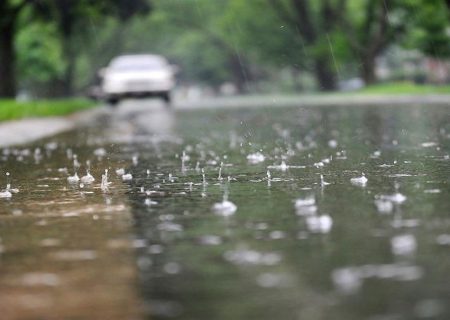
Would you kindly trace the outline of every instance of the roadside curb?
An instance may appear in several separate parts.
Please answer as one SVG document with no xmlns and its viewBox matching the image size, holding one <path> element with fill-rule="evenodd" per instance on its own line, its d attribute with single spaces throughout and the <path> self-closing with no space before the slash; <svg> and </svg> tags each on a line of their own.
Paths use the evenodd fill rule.
<svg viewBox="0 0 450 320">
<path fill-rule="evenodd" d="M 335 94 L 313 95 L 308 94 L 302 95 L 265 95 L 255 96 L 251 95 L 245 96 L 234 96 L 202 99 L 194 102 L 190 101 L 181 101 L 176 104 L 177 110 L 185 110 L 210 108 L 212 105 L 217 108 L 251 108 L 258 107 L 262 108 L 275 107 L 313 107 L 326 106 L 335 107 L 358 106 L 370 106 L 374 105 L 385 106 L 418 105 L 431 105 L 450 106 L 450 94 L 406 94 L 390 95 L 368 94 L 343 94 Z"/>
<path fill-rule="evenodd" d="M 60 133 L 73 129 L 77 126 L 88 121 L 105 112 L 106 108 L 107 107 L 101 106 L 87 110 L 78 112 L 65 116 L 34 118 L 29 118 L 4 122 L 0 123 L 0 147 L 6 147 L 16 145 L 24 144 Z"/>
</svg>

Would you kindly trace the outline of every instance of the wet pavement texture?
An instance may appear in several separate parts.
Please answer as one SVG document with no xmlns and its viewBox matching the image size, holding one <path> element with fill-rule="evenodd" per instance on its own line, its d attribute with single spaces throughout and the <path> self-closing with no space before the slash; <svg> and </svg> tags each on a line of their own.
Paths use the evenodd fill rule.
<svg viewBox="0 0 450 320">
<path fill-rule="evenodd" d="M 0 306 L 13 319 L 97 318 L 118 319 L 141 317 L 154 319 L 448 319 L 450 294 L 450 215 L 449 187 L 450 159 L 450 108 L 443 106 L 367 106 L 206 109 L 185 111 L 168 109 L 158 103 L 126 101 L 117 108 L 101 115 L 85 127 L 23 147 L 2 149 L 0 165 L 2 176 L 7 170 L 11 175 L 11 198 L 0 198 Z M 67 178 L 74 175 L 74 153 L 79 164 L 78 176 L 85 176 L 88 159 L 95 183 L 69 183 Z M 109 169 L 107 185 L 100 181 L 105 169 Z"/>
</svg>

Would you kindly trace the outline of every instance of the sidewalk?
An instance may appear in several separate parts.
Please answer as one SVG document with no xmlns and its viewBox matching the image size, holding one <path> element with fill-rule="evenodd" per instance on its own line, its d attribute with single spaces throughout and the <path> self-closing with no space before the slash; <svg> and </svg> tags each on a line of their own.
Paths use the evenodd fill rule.
<svg viewBox="0 0 450 320">
<path fill-rule="evenodd" d="M 0 123 L 0 147 L 4 147 L 28 143 L 37 140 L 47 137 L 52 136 L 65 131 L 68 131 L 100 114 L 105 112 L 106 107 L 99 107 L 79 112 L 67 116 L 53 117 L 31 118 L 1 122 Z"/>
</svg>

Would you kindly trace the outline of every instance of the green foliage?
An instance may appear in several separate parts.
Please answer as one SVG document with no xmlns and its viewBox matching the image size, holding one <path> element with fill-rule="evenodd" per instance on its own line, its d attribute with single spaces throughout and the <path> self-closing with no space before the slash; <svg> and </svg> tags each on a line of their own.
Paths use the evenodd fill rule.
<svg viewBox="0 0 450 320">
<path fill-rule="evenodd" d="M 59 100 L 40 100 L 19 102 L 14 100 L 0 100 L 0 121 L 18 119 L 28 117 L 40 117 L 64 115 L 94 107 L 97 103 L 83 99 L 61 99 Z"/>
<path fill-rule="evenodd" d="M 449 22 L 450 18 L 450 8 L 445 5 L 444 1 L 438 0 L 409 0 L 408 3 L 411 14 L 409 18 L 411 19 L 413 23 L 408 37 L 405 41 L 405 46 L 421 50 L 424 53 L 431 56 L 439 58 L 446 57 L 450 57 L 450 37 L 449 30 L 450 26 Z"/>
<path fill-rule="evenodd" d="M 411 82 L 395 82 L 393 83 L 388 83 L 373 85 L 357 91 L 358 93 L 371 94 L 450 94 L 450 85 L 435 86 L 433 85 L 421 85 L 415 84 Z"/>
<path fill-rule="evenodd" d="M 266 0 L 243 1 L 235 0 L 230 1 L 229 9 L 224 15 L 223 25 L 230 30 L 229 37 L 233 37 L 235 42 L 244 50 L 249 50 L 259 63 L 268 63 L 275 66 L 285 66 L 289 65 L 297 67 L 309 67 L 311 60 L 311 54 L 305 45 L 304 41 L 300 35 L 282 21 Z"/>
<path fill-rule="evenodd" d="M 25 26 L 21 28 L 17 36 L 16 43 L 16 48 L 18 55 L 19 79 L 22 79 L 23 85 L 29 86 L 35 84 L 43 84 L 54 80 L 62 76 L 65 68 L 65 64 L 62 57 L 60 44 L 56 36 L 57 33 L 54 25 L 37 22 Z"/>
<path fill-rule="evenodd" d="M 327 66 L 330 73 L 343 79 L 361 74 L 363 64 L 374 65 L 375 59 L 393 44 L 418 49 L 425 54 L 437 57 L 450 57 L 449 24 L 449 10 L 442 0 L 392 0 L 388 1 L 368 0 L 303 0 L 308 6 L 308 17 L 316 35 L 315 40 L 307 39 L 295 9 L 294 0 L 125 0 L 116 1 L 110 0 L 44 0 L 31 3 L 22 14 L 15 45 L 18 53 L 18 70 L 21 87 L 30 91 L 46 93 L 45 87 L 56 91 L 61 83 L 67 80 L 67 73 L 72 70 L 76 93 L 91 85 L 98 69 L 106 65 L 110 59 L 118 54 L 152 52 L 164 55 L 180 67 L 179 79 L 183 82 L 192 82 L 210 85 L 216 87 L 226 81 L 259 81 L 267 89 L 269 81 L 276 82 L 286 78 L 282 73 L 310 79 L 319 61 Z M 384 16 L 388 22 L 380 34 Z M 7 3 L 16 5 L 22 1 L 8 0 Z M 346 3 L 340 11 L 339 3 Z"/>
</svg>

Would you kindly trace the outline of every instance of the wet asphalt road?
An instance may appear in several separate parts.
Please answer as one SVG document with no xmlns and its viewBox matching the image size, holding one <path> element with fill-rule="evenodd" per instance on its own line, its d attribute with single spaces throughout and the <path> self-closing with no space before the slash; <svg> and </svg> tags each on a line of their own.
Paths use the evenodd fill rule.
<svg viewBox="0 0 450 320">
<path fill-rule="evenodd" d="M 126 101 L 115 109 L 105 109 L 74 130 L 20 147 L 2 148 L 1 172 L 10 171 L 12 187 L 20 190 L 9 199 L 0 199 L 0 305 L 7 319 L 98 319 L 171 318 L 186 319 L 447 319 L 450 312 L 446 304 L 450 296 L 447 272 L 450 225 L 448 211 L 450 134 L 448 106 L 423 105 L 419 101 L 411 105 L 360 106 L 356 103 L 329 107 L 277 102 L 251 103 L 245 109 L 222 102 L 223 108 L 208 107 L 206 102 L 170 110 L 159 101 Z M 67 183 L 76 170 L 81 178 L 88 167 L 96 180 L 93 184 Z M 238 208 L 232 214 L 212 208 L 226 197 Z M 110 184 L 106 189 L 99 183 L 106 168 Z M 361 179 L 363 172 L 368 179 L 365 184 Z"/>
</svg>

